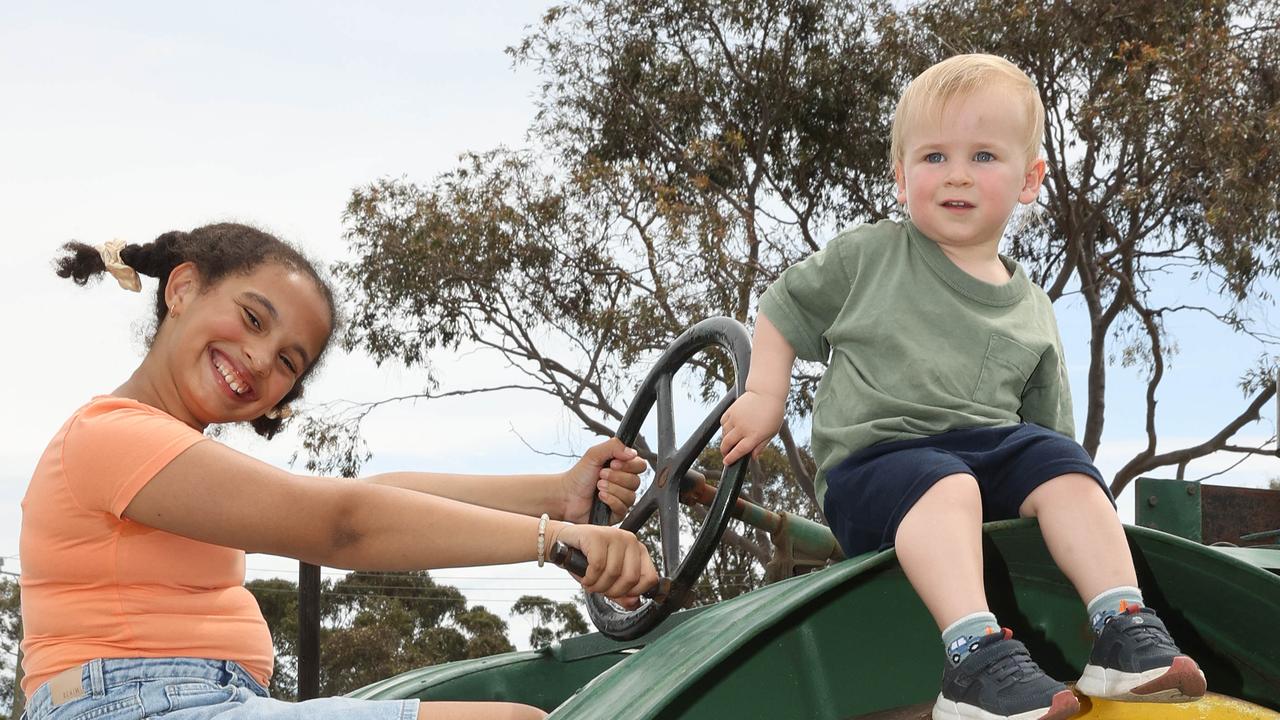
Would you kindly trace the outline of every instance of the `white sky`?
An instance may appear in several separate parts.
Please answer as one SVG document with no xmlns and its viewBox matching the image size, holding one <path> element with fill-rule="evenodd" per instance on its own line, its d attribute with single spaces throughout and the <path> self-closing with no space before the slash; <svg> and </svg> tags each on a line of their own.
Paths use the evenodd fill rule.
<svg viewBox="0 0 1280 720">
<path fill-rule="evenodd" d="M 219 220 L 243 220 L 275 232 L 327 262 L 342 256 L 340 214 L 353 187 L 387 175 L 423 181 L 451 168 L 459 152 L 522 144 L 538 79 L 526 70 L 514 71 L 503 50 L 540 18 L 544 2 L 474 0 L 466 3 L 225 2 L 216 4 L 60 2 L 0 5 L 0 215 L 5 251 L 0 263 L 6 337 L 0 363 L 8 394 L 0 418 L 0 546 L 6 572 L 16 570 L 21 497 L 36 459 L 64 419 L 91 395 L 110 391 L 126 378 L 141 357 L 140 329 L 149 300 L 103 284 L 83 290 L 55 277 L 48 266 L 58 246 L 71 238 L 96 243 L 116 237 L 137 241 Z M 588 440 L 555 404 L 531 396 L 469 398 L 379 411 L 365 428 L 375 458 L 368 468 L 488 472 L 543 472 L 562 468 L 567 461 L 530 452 L 517 434 L 542 451 L 579 452 Z M 1182 446 L 1214 432 L 1243 406 L 1235 377 L 1261 350 L 1201 321 L 1173 327 L 1182 348 L 1161 397 L 1163 449 Z M 441 571 L 435 577 L 458 585 L 470 599 L 504 615 L 515 598 L 530 591 L 566 600 L 576 585 L 561 571 L 523 566 Z M 421 375 L 335 354 L 307 392 L 310 399 L 373 399 L 420 388 Z M 1104 473 L 1114 472 L 1142 443 L 1142 388 L 1131 371 L 1116 368 L 1109 379 L 1109 423 L 1098 461 Z M 1083 400 L 1087 336 L 1080 306 L 1060 303 L 1059 312 L 1079 408 Z M 503 368 L 480 357 L 440 364 L 454 387 L 481 382 Z M 281 465 L 294 450 L 292 437 L 265 444 L 246 432 L 235 432 L 231 444 Z M 1233 483 L 1257 485 L 1280 472 L 1277 458 L 1254 457 L 1227 476 Z M 297 573 L 293 561 L 251 555 L 251 576 Z M 1275 407 L 1236 440 L 1256 443 L 1274 432 Z M 1189 478 L 1220 470 L 1236 460 L 1230 456 L 1193 464 Z M 1173 286 L 1169 295 L 1203 300 L 1202 289 Z M 513 621 L 513 640 L 527 646 L 528 625 Z M 1132 519 L 1132 493 L 1121 497 L 1121 515 Z"/>
</svg>

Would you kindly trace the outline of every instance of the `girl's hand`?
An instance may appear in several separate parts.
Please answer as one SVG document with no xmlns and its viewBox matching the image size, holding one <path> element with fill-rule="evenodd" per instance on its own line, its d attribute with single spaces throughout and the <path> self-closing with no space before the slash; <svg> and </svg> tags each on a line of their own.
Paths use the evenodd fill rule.
<svg viewBox="0 0 1280 720">
<path fill-rule="evenodd" d="M 628 609 L 638 606 L 640 594 L 657 584 L 658 576 L 647 549 L 631 532 L 604 526 L 557 523 L 556 534 L 548 540 L 548 547 L 558 540 L 581 550 L 587 556 L 588 568 L 586 576 L 577 578 L 586 591 L 600 593 Z"/>
<path fill-rule="evenodd" d="M 756 458 L 764 446 L 780 429 L 784 417 L 785 398 L 775 398 L 749 389 L 731 405 L 721 418 L 722 433 L 721 452 L 724 457 L 723 464 L 727 467 L 748 454 Z"/>
<path fill-rule="evenodd" d="M 647 463 L 631 448 L 626 447 L 619 438 L 612 438 L 589 449 L 578 462 L 561 476 L 564 499 L 563 509 L 560 515 L 564 520 L 575 523 L 589 523 L 593 500 L 597 497 L 611 509 L 610 523 L 618 523 L 635 501 L 640 482 L 639 474 L 647 468 Z"/>
</svg>

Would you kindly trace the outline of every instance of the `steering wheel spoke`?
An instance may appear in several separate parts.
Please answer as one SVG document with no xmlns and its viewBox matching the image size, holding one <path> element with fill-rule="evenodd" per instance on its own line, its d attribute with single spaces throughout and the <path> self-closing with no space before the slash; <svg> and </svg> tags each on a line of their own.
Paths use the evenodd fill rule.
<svg viewBox="0 0 1280 720">
<path fill-rule="evenodd" d="M 620 528 L 634 533 L 639 531 L 649 520 L 660 505 L 660 489 L 655 484 L 651 484 L 649 488 L 636 502 L 620 524 Z"/>
<path fill-rule="evenodd" d="M 682 468 L 680 475 L 695 463 L 702 450 L 707 447 L 720 428 L 720 419 L 738 395 L 730 393 L 723 397 L 715 407 L 703 420 L 695 432 L 681 447 L 674 455 Z"/>
<path fill-rule="evenodd" d="M 674 404 L 672 392 L 673 378 L 674 372 L 666 372 L 658 376 L 656 391 L 656 403 L 658 434 L 658 461 L 659 465 L 669 462 L 675 453 L 676 440 L 674 418 Z"/>
<path fill-rule="evenodd" d="M 664 572 L 664 576 L 671 577 L 676 574 L 681 560 L 680 549 L 680 511 L 677 502 L 662 502 L 658 508 Z"/>
</svg>

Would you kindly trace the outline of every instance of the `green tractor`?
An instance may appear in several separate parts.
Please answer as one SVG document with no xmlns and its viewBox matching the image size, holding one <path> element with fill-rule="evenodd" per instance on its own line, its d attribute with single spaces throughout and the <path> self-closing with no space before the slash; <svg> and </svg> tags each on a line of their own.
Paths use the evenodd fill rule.
<svg viewBox="0 0 1280 720">
<path fill-rule="evenodd" d="M 654 459 L 655 478 L 621 524 L 634 532 L 657 514 L 664 581 L 639 607 L 628 611 L 599 596 L 588 597 L 588 610 L 599 632 L 564 640 L 547 648 L 422 668 L 359 689 L 352 696 L 371 699 L 504 700 L 540 706 L 555 720 L 599 719 L 844 718 L 911 720 L 928 717 L 944 662 L 930 616 L 908 583 L 892 550 L 844 559 L 828 529 L 813 522 L 759 508 L 738 497 L 747 461 L 726 469 L 718 486 L 713 487 L 690 468 L 718 431 L 718 418 L 742 389 L 750 356 L 748 331 L 733 319 L 715 318 L 696 325 L 677 339 L 657 362 L 620 425 L 618 436 L 637 444 L 642 423 L 656 409 L 657 449 L 645 448 Z M 1142 588 L 1184 650 L 1200 662 L 1212 692 L 1199 702 L 1182 705 L 1152 705 L 1082 700 L 1081 718 L 1217 718 L 1280 718 L 1280 529 L 1280 491 L 1257 490 L 1243 501 L 1215 499 L 1209 488 L 1190 483 L 1142 480 L 1138 486 L 1140 524 L 1163 528 L 1126 527 Z M 1049 674 L 1063 679 L 1078 676 L 1090 650 L 1092 632 L 1077 594 L 1052 561 L 1034 520 L 989 523 L 984 529 L 985 584 L 992 611 L 1009 625 Z M 825 566 L 708 607 L 680 610 L 729 523 L 734 520 L 770 531 L 788 569 Z M 706 348 L 715 348 L 732 360 L 737 384 L 681 445 L 676 442 L 671 385 L 677 369 Z M 705 505 L 706 518 L 690 544 L 680 542 L 679 502 Z M 1223 533 L 1225 524 L 1270 523 L 1265 532 Z M 852 626 L 852 618 L 900 617 L 900 622 Z M 583 560 L 561 547 L 556 559 L 571 568 Z M 592 522 L 607 523 L 608 509 L 598 502 Z M 1227 536 L 1236 542 L 1206 544 Z"/>
</svg>

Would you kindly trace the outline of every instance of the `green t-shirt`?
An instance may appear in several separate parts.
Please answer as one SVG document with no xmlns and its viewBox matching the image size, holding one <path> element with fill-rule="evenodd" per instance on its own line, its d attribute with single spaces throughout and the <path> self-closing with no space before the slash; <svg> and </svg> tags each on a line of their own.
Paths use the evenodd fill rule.
<svg viewBox="0 0 1280 720">
<path fill-rule="evenodd" d="M 981 281 L 964 272 L 910 222 L 882 221 L 840 234 L 821 250 L 784 272 L 760 299 L 760 309 L 791 344 L 799 358 L 827 364 L 813 401 L 812 448 L 818 467 L 816 487 L 820 505 L 826 493 L 826 472 L 856 451 L 881 442 L 931 436 L 955 429 L 1035 423 L 1073 437 L 1072 409 L 1061 344 L 1050 300 L 1014 260 L 1000 256 L 1013 278 L 1000 286 Z"/>
</svg>

